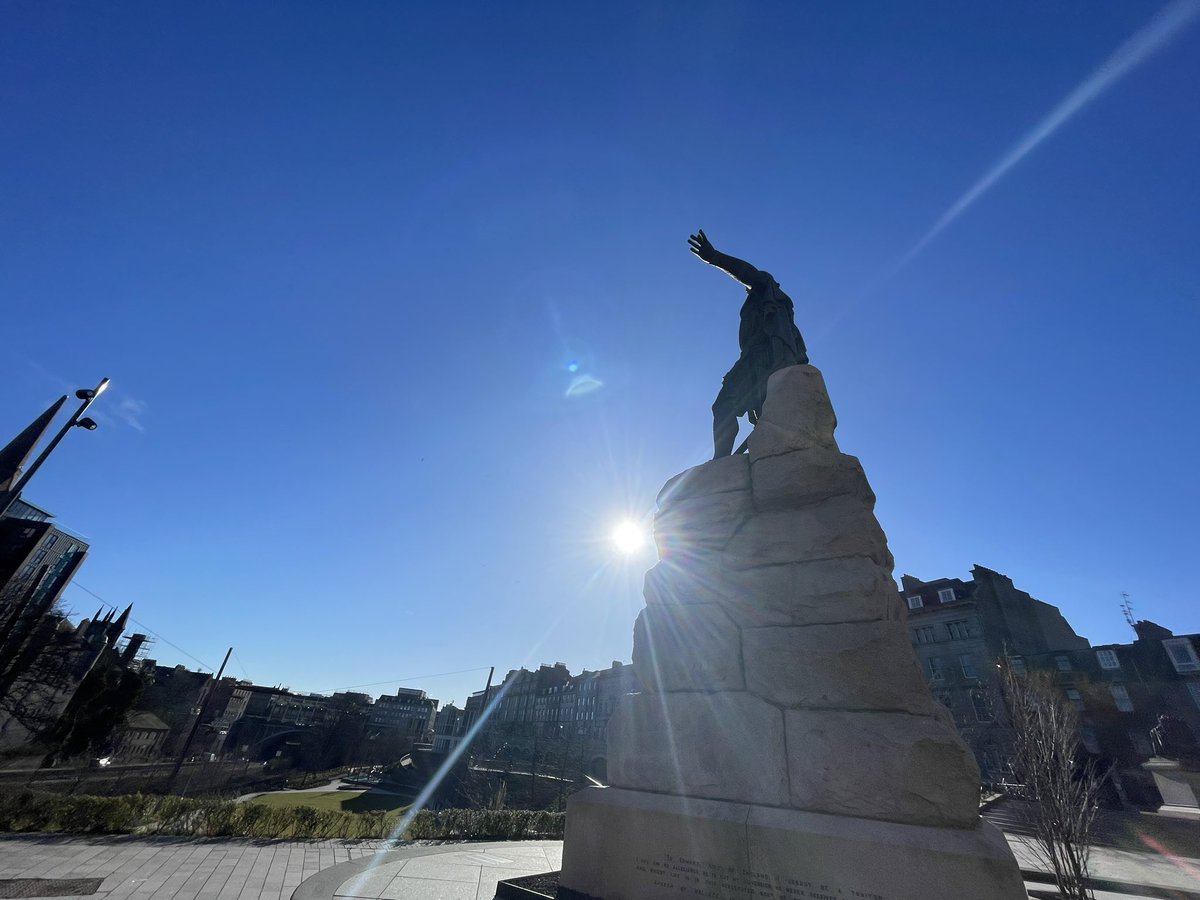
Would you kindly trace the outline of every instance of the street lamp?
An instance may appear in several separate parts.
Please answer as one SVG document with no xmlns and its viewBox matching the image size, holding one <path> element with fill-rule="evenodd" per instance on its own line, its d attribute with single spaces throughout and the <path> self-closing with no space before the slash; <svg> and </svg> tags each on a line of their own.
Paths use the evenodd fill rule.
<svg viewBox="0 0 1200 900">
<path fill-rule="evenodd" d="M 90 431 L 94 430 L 98 427 L 96 421 L 83 415 L 94 401 L 106 390 L 109 384 L 109 378 L 103 378 L 94 389 L 78 389 L 75 396 L 82 401 L 81 405 L 12 488 L 0 503 L 0 518 L 5 515 L 35 473 L 72 427 L 80 427 Z"/>
</svg>

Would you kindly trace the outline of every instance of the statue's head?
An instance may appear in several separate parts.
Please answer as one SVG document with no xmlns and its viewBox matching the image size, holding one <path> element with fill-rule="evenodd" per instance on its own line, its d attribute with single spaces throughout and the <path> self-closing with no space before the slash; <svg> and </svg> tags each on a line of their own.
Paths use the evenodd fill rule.
<svg viewBox="0 0 1200 900">
<path fill-rule="evenodd" d="M 767 291 L 771 290 L 780 291 L 780 284 L 775 280 L 772 274 L 764 270 L 759 270 L 759 276 L 758 283 L 748 290 L 754 290 Z"/>
</svg>

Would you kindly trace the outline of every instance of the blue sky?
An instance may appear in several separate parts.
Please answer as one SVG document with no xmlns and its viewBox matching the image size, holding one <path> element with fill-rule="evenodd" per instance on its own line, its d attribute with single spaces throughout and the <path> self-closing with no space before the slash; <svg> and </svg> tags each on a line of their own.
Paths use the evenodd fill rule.
<svg viewBox="0 0 1200 900">
<path fill-rule="evenodd" d="M 78 582 L 212 667 L 233 643 L 232 674 L 317 691 L 450 672 L 409 682 L 446 701 L 480 688 L 487 671 L 560 660 L 577 670 L 629 657 L 642 573 L 653 556 L 618 557 L 607 536 L 624 515 L 648 516 L 662 481 L 710 454 L 710 403 L 737 351 L 738 286 L 689 256 L 686 235 L 702 225 L 717 246 L 770 270 L 796 301 L 797 320 L 839 412 L 841 447 L 863 460 L 901 574 L 966 577 L 973 562 L 1006 572 L 1098 643 L 1132 638 L 1117 606 L 1127 590 L 1138 614 L 1182 632 L 1200 631 L 1195 593 L 1198 293 L 1200 17 L 1193 15 L 1001 177 L 901 268 L 894 267 L 956 201 L 1129 38 L 1163 12 L 1162 3 L 1081 1 L 1050 4 L 869 3 L 121 4 L 8 3 L 0 14 L 0 289 L 9 328 L 0 389 L 1 428 L 12 435 L 62 392 L 112 377 L 98 432 L 71 434 L 28 494 L 94 545 Z M 79 614 L 97 603 L 76 585 L 64 596 Z M 160 640 L 152 652 L 164 662 L 196 663 Z M 568 392 L 578 377 L 600 386 Z"/>
</svg>

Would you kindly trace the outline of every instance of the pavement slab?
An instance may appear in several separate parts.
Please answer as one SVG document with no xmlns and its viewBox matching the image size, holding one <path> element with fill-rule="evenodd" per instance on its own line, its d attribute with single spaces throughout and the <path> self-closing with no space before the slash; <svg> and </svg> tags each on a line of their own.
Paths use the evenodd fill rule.
<svg viewBox="0 0 1200 900">
<path fill-rule="evenodd" d="M 108 836 L 0 835 L 0 879 L 101 879 L 95 900 L 411 900 L 492 900 L 497 881 L 560 869 L 561 841 L 424 843 L 396 846 L 387 841 L 269 841 Z M 1200 896 L 1200 854 L 1184 853 L 1178 843 L 1161 843 L 1155 831 L 1149 840 L 1093 848 L 1092 871 L 1099 878 L 1148 889 L 1119 894 L 1097 891 L 1097 898 Z M 1028 835 L 1006 834 L 1024 869 L 1044 870 L 1032 852 Z M 1047 885 L 1028 883 L 1028 888 L 1044 890 Z"/>
<path fill-rule="evenodd" d="M 331 867 L 349 860 L 373 856 L 379 849 L 392 846 L 386 841 L 265 841 L 158 837 L 33 835 L 0 835 L 0 878 L 86 878 L 101 879 L 99 889 L 91 896 L 101 900 L 287 900 L 307 875 L 316 874 L 322 861 Z"/>
<path fill-rule="evenodd" d="M 383 900 L 476 900 L 479 885 L 474 883 L 454 882 L 422 878 L 400 877 L 395 879 L 383 896 Z"/>
</svg>

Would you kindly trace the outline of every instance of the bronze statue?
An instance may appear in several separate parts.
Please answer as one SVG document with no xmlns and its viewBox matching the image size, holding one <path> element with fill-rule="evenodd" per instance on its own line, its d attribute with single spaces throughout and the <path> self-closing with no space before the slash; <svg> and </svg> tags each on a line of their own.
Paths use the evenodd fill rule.
<svg viewBox="0 0 1200 900">
<path fill-rule="evenodd" d="M 703 261 L 723 270 L 746 288 L 747 296 L 740 313 L 739 341 L 740 357 L 726 375 L 713 406 L 714 459 L 732 454 L 738 431 L 738 417 L 746 414 L 751 425 L 757 422 L 765 396 L 768 377 L 778 369 L 808 362 L 804 341 L 794 322 L 794 305 L 770 273 L 758 269 L 744 261 L 717 251 L 701 229 L 698 234 L 689 236 L 690 250 Z"/>
</svg>

